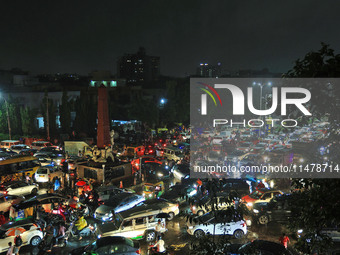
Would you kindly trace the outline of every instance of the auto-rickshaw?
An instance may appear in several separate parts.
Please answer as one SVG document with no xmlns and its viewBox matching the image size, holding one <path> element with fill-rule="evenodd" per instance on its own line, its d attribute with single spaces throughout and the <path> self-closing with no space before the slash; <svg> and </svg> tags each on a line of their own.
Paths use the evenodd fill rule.
<svg viewBox="0 0 340 255">
<path fill-rule="evenodd" d="M 165 190 L 163 181 L 162 181 L 155 184 L 149 183 L 145 183 L 143 186 L 143 195 L 145 199 L 152 199 L 160 197 L 164 192 L 164 190 Z"/>
</svg>

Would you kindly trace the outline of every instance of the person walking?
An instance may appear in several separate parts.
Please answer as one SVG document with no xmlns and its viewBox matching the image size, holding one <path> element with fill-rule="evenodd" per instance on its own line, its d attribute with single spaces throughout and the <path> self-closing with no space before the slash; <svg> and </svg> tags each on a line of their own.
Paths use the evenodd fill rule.
<svg viewBox="0 0 340 255">
<path fill-rule="evenodd" d="M 289 238 L 284 232 L 281 237 L 279 239 L 280 243 L 287 249 L 288 246 L 288 242 L 290 242 Z"/>
</svg>

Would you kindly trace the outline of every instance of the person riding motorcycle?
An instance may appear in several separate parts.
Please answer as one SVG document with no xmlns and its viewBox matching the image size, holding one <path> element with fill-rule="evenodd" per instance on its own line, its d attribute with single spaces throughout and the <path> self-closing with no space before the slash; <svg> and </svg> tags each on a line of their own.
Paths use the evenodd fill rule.
<svg viewBox="0 0 340 255">
<path fill-rule="evenodd" d="M 83 238 L 80 235 L 80 231 L 84 229 L 86 226 L 87 228 L 87 222 L 84 217 L 85 216 L 81 216 L 75 223 L 76 228 L 77 226 L 77 230 L 76 234 L 80 236 L 79 239 L 80 240 Z"/>
</svg>

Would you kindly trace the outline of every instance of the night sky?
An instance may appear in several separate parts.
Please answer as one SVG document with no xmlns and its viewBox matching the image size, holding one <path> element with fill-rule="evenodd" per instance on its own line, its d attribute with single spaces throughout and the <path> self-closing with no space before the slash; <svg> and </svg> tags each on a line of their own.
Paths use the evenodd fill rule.
<svg viewBox="0 0 340 255">
<path fill-rule="evenodd" d="M 340 46 L 340 27 L 339 2 L 314 0 L 298 1 L 238 1 L 160 0 L 154 1 L 144 0 L 56 1 L 41 0 L 37 1 L 11 1 L 2 2 L 0 12 L 0 69 L 22 68 L 34 74 L 41 73 L 72 73 L 87 74 L 93 70 L 109 70 L 115 75 L 117 58 L 125 53 L 135 53 L 141 45 L 145 47 L 147 54 L 161 57 L 161 75 L 181 76 L 194 73 L 200 62 L 215 64 L 220 61 L 225 69 L 231 70 L 246 69 L 261 69 L 266 67 L 275 72 L 284 72 L 290 69 L 297 58 L 301 58 L 310 50 L 319 50 L 321 41 L 329 44 L 338 54 Z"/>
</svg>

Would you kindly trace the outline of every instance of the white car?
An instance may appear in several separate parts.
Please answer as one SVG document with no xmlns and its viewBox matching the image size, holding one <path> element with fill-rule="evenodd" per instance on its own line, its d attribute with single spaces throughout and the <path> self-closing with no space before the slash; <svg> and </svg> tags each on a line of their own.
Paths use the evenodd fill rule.
<svg viewBox="0 0 340 255">
<path fill-rule="evenodd" d="M 188 220 L 187 225 L 187 231 L 190 235 L 194 235 L 195 237 L 199 238 L 209 233 L 212 235 L 232 235 L 238 239 L 243 237 L 247 232 L 247 226 L 246 221 L 240 218 L 236 221 L 226 222 L 223 219 L 223 217 L 217 218 L 214 216 L 214 212 L 210 212 L 208 213 L 194 218 L 191 223 Z"/>
<path fill-rule="evenodd" d="M 0 187 L 0 194 L 11 195 L 25 196 L 30 194 L 35 195 L 37 194 L 39 188 L 38 184 L 29 184 L 25 182 L 21 181 L 9 181 L 11 182 L 3 183 Z"/>
<path fill-rule="evenodd" d="M 41 183 L 49 182 L 53 180 L 54 177 L 59 176 L 57 177 L 62 177 L 62 173 L 60 169 L 56 166 L 47 165 L 45 166 L 40 167 L 34 175 L 36 182 Z"/>
<path fill-rule="evenodd" d="M 10 222 L 5 224 L 0 227 L 0 252 L 6 252 L 8 249 L 8 243 L 11 242 L 14 246 L 14 241 L 15 235 L 10 233 L 9 232 L 14 229 L 14 234 L 15 232 L 15 228 L 17 228 L 25 230 L 24 232 L 20 234 L 21 237 L 23 242 L 22 246 L 28 245 L 37 246 L 38 246 L 41 241 L 43 237 L 43 233 L 39 225 L 38 225 L 34 223 L 30 220 L 23 220 L 15 222 Z"/>
</svg>

